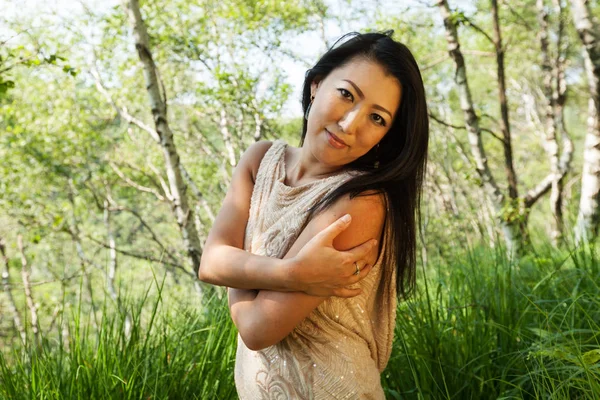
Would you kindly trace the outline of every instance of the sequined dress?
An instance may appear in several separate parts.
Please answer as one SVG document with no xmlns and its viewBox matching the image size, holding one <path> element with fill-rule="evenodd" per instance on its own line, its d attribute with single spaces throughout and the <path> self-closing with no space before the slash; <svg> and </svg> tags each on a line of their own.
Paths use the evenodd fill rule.
<svg viewBox="0 0 600 400">
<path fill-rule="evenodd" d="M 239 397 L 244 400 L 277 399 L 385 399 L 379 378 L 390 357 L 396 312 L 395 274 L 390 266 L 383 268 L 381 254 L 371 273 L 358 284 L 363 290 L 361 295 L 348 299 L 332 297 L 322 303 L 285 338 L 277 344 L 259 351 L 247 349 L 239 334 L 235 370 L 235 382 Z M 285 141 L 278 140 L 273 143 L 261 161 L 251 199 L 250 213 L 245 235 L 245 249 L 259 255 L 283 258 L 308 222 L 307 210 L 325 195 L 351 176 L 346 172 L 296 187 L 285 186 Z"/>
</svg>

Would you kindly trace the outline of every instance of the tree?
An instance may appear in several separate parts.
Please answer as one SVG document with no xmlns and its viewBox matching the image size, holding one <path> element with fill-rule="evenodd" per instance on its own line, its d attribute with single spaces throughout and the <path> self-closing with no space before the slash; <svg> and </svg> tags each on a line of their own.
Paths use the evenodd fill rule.
<svg viewBox="0 0 600 400">
<path fill-rule="evenodd" d="M 600 26 L 591 13 L 589 2 L 585 0 L 571 0 L 571 7 L 576 28 L 584 48 L 583 51 L 589 91 L 587 129 L 585 141 L 584 160 L 581 182 L 581 195 L 575 235 L 577 242 L 590 240 L 597 236 L 600 219 L 600 98 Z"/>
<path fill-rule="evenodd" d="M 502 42 L 501 29 L 498 12 L 497 0 L 490 0 L 493 29 L 494 33 L 492 37 L 460 12 L 452 12 L 446 0 L 439 0 L 438 5 L 443 18 L 448 50 L 455 64 L 455 82 L 459 91 L 460 103 L 468 133 L 471 152 L 475 162 L 477 172 L 497 215 L 498 221 L 503 233 L 508 252 L 514 255 L 519 254 L 528 240 L 527 220 L 529 211 L 539 198 L 551 188 L 553 181 L 560 180 L 567 172 L 566 168 L 560 171 L 558 176 L 552 171 L 537 185 L 523 196 L 518 195 L 517 176 L 513 163 L 513 153 L 508 103 L 506 92 L 504 57 L 506 49 Z M 508 189 L 506 193 L 502 191 L 490 169 L 487 156 L 482 139 L 482 129 L 480 118 L 476 111 L 469 84 L 466 64 L 460 46 L 457 28 L 459 24 L 466 24 L 483 35 L 493 45 L 497 71 L 498 101 L 500 109 L 500 123 L 501 137 L 494 135 L 501 143 L 504 155 L 503 159 Z"/>
</svg>

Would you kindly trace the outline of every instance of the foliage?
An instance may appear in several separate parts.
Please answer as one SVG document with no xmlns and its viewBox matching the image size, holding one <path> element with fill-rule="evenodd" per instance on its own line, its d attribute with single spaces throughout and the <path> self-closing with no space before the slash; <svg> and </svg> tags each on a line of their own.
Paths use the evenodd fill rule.
<svg viewBox="0 0 600 400">
<path fill-rule="evenodd" d="M 596 356 L 600 345 L 597 335 L 600 319 L 598 293 L 599 264 L 594 251 L 555 252 L 547 245 L 536 253 L 530 254 L 518 264 L 511 264 L 500 249 L 492 250 L 479 247 L 464 253 L 447 254 L 442 258 L 435 258 L 435 271 L 427 270 L 428 278 L 422 281 L 419 295 L 400 306 L 396 330 L 395 352 L 383 377 L 392 398 L 478 399 L 536 399 L 540 398 L 569 399 L 575 398 L 596 399 L 600 394 L 600 365 Z"/>
<path fill-rule="evenodd" d="M 501 250 L 478 247 L 466 252 L 460 251 L 435 259 L 419 281 L 419 291 L 414 298 L 399 304 L 393 354 L 381 377 L 388 398 L 477 399 L 573 399 L 597 399 L 600 394 L 600 344 L 597 333 L 600 329 L 600 304 L 598 296 L 600 277 L 600 262 L 594 249 L 563 253 L 543 248 L 518 264 L 510 265 Z M 83 312 L 81 303 L 66 317 L 69 329 L 67 338 L 60 329 L 47 333 L 40 349 L 19 346 L 0 354 L 0 398 L 131 398 L 234 398 L 233 373 L 236 334 L 223 299 L 213 297 L 202 312 L 184 301 L 173 308 L 163 294 L 164 277 L 161 282 L 152 283 L 142 298 L 129 300 L 134 322 L 130 338 L 123 334 L 124 316 L 111 310 L 109 300 L 104 300 L 98 330 L 93 328 L 92 319 Z"/>
<path fill-rule="evenodd" d="M 44 339 L 41 348 L 21 346 L 0 354 L 0 398 L 23 399 L 34 397 L 50 399 L 154 398 L 225 399 L 234 397 L 235 390 L 232 385 L 236 334 L 223 300 L 215 299 L 210 303 L 214 305 L 204 315 L 182 304 L 166 314 L 163 309 L 169 307 L 161 296 L 163 282 L 153 282 L 142 299 L 131 299 L 128 307 L 134 315 L 131 336 L 124 335 L 124 315 L 111 312 L 110 300 L 106 299 L 102 307 L 102 317 L 97 330 L 93 328 L 92 319 L 84 314 L 80 303 L 68 318 L 68 331 L 51 332 Z M 156 299 L 147 299 L 152 285 L 159 291 Z"/>
<path fill-rule="evenodd" d="M 598 260 L 594 249 L 572 250 L 567 242 L 557 249 L 546 244 L 546 232 L 552 219 L 547 201 L 538 202 L 529 215 L 533 244 L 531 253 L 515 264 L 504 258 L 495 222 L 522 219 L 523 203 L 507 204 L 498 216 L 488 208 L 470 153 L 454 73 L 437 10 L 421 2 L 390 2 L 377 8 L 370 2 L 207 0 L 142 1 L 142 13 L 149 31 L 153 59 L 158 69 L 179 156 L 201 196 L 188 187 L 201 237 L 205 237 L 220 206 L 236 161 L 253 140 L 282 138 L 297 146 L 303 117 L 279 115 L 293 95 L 288 61 L 312 64 L 325 44 L 307 41 L 310 34 L 329 44 L 341 32 L 391 29 L 413 52 L 422 70 L 430 111 L 444 123 L 431 119 L 430 160 L 423 205 L 423 268 L 417 296 L 399 305 L 394 352 L 382 379 L 388 398 L 445 399 L 524 398 L 599 399 L 599 341 Z M 0 356 L 0 398 L 234 398 L 233 377 L 235 333 L 223 298 L 212 297 L 201 305 L 190 277 L 179 273 L 185 254 L 166 194 L 162 152 L 146 129 L 126 119 L 124 112 L 153 127 L 143 75 L 121 4 L 103 9 L 85 1 L 83 12 L 67 17 L 59 24 L 30 10 L 31 18 L 15 18 L 8 28 L 24 33 L 0 44 L 0 238 L 8 242 L 9 286 L 26 327 L 28 342 L 22 344 L 9 316 L 6 295 L 0 297 Z M 515 162 L 521 194 L 539 182 L 548 172 L 548 160 L 542 146 L 540 56 L 534 0 L 501 3 L 500 8 Z M 504 189 L 502 143 L 497 139 L 499 115 L 493 47 L 482 31 L 492 34 L 489 1 L 451 2 L 459 30 L 477 114 L 480 118 L 490 164 Z M 566 25 L 568 93 L 564 119 L 576 145 L 573 173 L 565 180 L 564 205 L 567 231 L 576 215 L 587 95 L 577 35 L 569 21 Z M 22 265 L 14 236 L 24 234 L 43 336 L 41 348 L 34 347 L 26 302 L 17 270 Z M 117 251 L 115 284 L 121 311 L 107 290 L 110 263 L 109 236 L 114 239 Z M 134 320 L 130 337 L 124 331 L 127 314 Z M 310 60 L 301 51 L 311 42 Z M 600 6 L 592 4 L 593 12 L 599 17 Z M 167 277 L 153 284 L 155 274 Z"/>
</svg>

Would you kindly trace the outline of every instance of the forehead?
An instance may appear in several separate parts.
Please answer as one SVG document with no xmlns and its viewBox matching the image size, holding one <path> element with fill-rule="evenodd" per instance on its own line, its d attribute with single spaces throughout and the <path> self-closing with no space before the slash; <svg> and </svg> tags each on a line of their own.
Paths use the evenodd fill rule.
<svg viewBox="0 0 600 400">
<path fill-rule="evenodd" d="M 332 84 L 336 84 L 345 80 L 350 80 L 359 87 L 366 99 L 389 109 L 393 112 L 399 105 L 401 93 L 401 86 L 397 79 L 392 75 L 387 73 L 385 69 L 378 63 L 373 61 L 362 58 L 357 58 L 350 61 L 346 64 L 333 70 L 326 79 Z"/>
</svg>

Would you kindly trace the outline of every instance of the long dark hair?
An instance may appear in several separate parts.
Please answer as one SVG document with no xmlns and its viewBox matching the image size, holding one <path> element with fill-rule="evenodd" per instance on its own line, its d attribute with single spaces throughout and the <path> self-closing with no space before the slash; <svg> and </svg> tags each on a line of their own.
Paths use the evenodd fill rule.
<svg viewBox="0 0 600 400">
<path fill-rule="evenodd" d="M 391 38 L 393 30 L 380 33 L 349 33 L 340 38 L 318 61 L 315 66 L 307 71 L 302 92 L 302 106 L 304 113 L 311 102 L 311 83 L 321 81 L 332 71 L 359 57 L 378 63 L 401 84 L 402 91 L 401 100 L 398 111 L 390 128 L 379 144 L 364 155 L 345 167 L 349 169 L 363 172 L 353 177 L 319 201 L 311 211 L 311 216 L 327 208 L 344 195 L 349 195 L 353 198 L 366 192 L 384 194 L 387 209 L 384 233 L 385 237 L 382 263 L 390 271 L 396 265 L 396 291 L 399 296 L 408 297 L 415 285 L 417 227 L 420 220 L 420 202 L 427 157 L 429 129 L 425 91 L 421 75 L 415 59 L 407 47 Z M 303 145 L 307 130 L 307 121 L 304 120 L 300 146 Z M 380 161 L 378 168 L 373 167 L 376 161 Z"/>
</svg>

